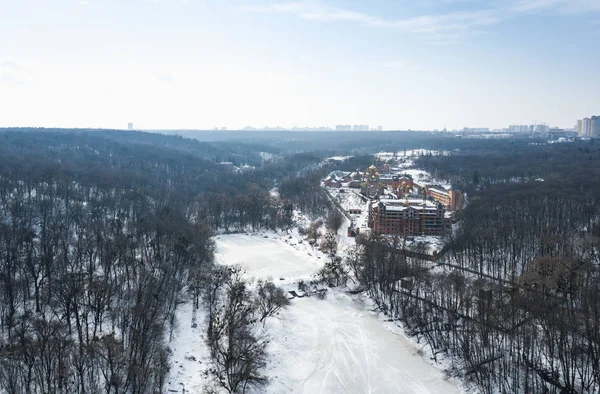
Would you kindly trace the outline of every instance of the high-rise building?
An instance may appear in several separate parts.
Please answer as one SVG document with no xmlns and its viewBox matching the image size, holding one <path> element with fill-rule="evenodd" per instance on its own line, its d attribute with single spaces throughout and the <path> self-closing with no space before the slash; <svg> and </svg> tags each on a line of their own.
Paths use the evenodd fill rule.
<svg viewBox="0 0 600 394">
<path fill-rule="evenodd" d="M 584 118 L 583 121 L 583 135 L 588 136 L 590 136 L 591 126 L 591 119 L 589 118 Z"/>
<path fill-rule="evenodd" d="M 590 119 L 589 136 L 595 138 L 600 138 L 600 116 L 592 116 Z"/>
<path fill-rule="evenodd" d="M 530 131 L 530 126 L 526 125 L 510 125 L 508 129 L 508 132 L 513 133 L 526 133 Z"/>
<path fill-rule="evenodd" d="M 134 129 L 133 125 L 134 124 L 130 122 L 129 124 L 128 122 L 128 130 L 132 130 Z"/>
<path fill-rule="evenodd" d="M 352 131 L 369 131 L 369 126 L 367 125 L 355 125 L 352 127 Z"/>
<path fill-rule="evenodd" d="M 583 120 L 577 120 L 577 122 L 576 131 L 579 136 L 583 136 Z"/>
<path fill-rule="evenodd" d="M 350 125 L 337 125 L 335 128 L 336 131 L 352 131 L 352 126 Z"/>
<path fill-rule="evenodd" d="M 579 120 L 577 122 L 577 132 L 579 136 L 583 137 L 587 137 L 591 136 L 591 128 L 592 119 L 588 118 L 583 118 L 585 119 Z"/>
</svg>

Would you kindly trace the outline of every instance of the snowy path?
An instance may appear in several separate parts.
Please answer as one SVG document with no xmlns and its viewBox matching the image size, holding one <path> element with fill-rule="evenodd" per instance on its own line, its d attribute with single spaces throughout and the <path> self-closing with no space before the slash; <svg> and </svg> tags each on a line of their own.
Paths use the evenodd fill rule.
<svg viewBox="0 0 600 394">
<path fill-rule="evenodd" d="M 208 379 L 207 370 L 210 364 L 210 355 L 205 340 L 204 323 L 205 317 L 202 309 L 197 310 L 195 317 L 193 311 L 192 302 L 188 302 L 180 306 L 177 315 L 177 326 L 174 331 L 174 339 L 169 344 L 172 354 L 170 358 L 171 368 L 167 382 L 166 392 L 175 393 L 182 393 L 184 389 L 189 393 L 201 393 Z M 193 316 L 195 318 L 196 326 L 192 326 Z"/>
<path fill-rule="evenodd" d="M 313 298 L 294 299 L 291 304 L 279 317 L 269 321 L 270 344 L 269 351 L 273 356 L 266 372 L 271 382 L 266 391 L 272 393 L 459 393 L 457 386 L 445 380 L 442 371 L 429 364 L 417 354 L 415 346 L 404 337 L 391 331 L 358 300 L 340 291 L 332 291 L 324 301 Z M 294 289 L 293 280 L 308 278 L 322 266 L 324 259 L 320 259 L 307 243 L 297 244 L 297 239 L 287 240 L 270 233 L 268 238 L 256 235 L 223 235 L 216 238 L 217 250 L 217 260 L 222 264 L 240 264 L 246 269 L 249 276 L 257 278 L 273 277 L 278 284 Z M 277 281 L 278 277 L 286 277 L 285 283 Z"/>
</svg>

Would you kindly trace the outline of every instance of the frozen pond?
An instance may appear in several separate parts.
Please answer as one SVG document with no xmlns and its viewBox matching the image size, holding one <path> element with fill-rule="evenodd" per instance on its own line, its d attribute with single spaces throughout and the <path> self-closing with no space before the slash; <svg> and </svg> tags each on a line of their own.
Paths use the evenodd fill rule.
<svg viewBox="0 0 600 394">
<path fill-rule="evenodd" d="M 403 337 L 386 329 L 380 320 L 370 313 L 363 304 L 340 292 L 333 292 L 324 301 L 313 298 L 294 299 L 279 321 L 273 320 L 269 330 L 273 336 L 271 351 L 274 355 L 274 367 L 269 373 L 271 381 L 268 392 L 276 393 L 459 393 L 457 386 L 444 379 L 443 372 L 427 363 L 416 351 L 415 346 Z"/>
<path fill-rule="evenodd" d="M 266 392 L 274 393 L 460 393 L 457 385 L 444 379 L 443 371 L 427 363 L 418 353 L 415 346 L 403 336 L 390 331 L 361 301 L 340 291 L 331 291 L 324 301 L 313 298 L 295 298 L 289 308 L 278 317 L 269 321 L 271 340 L 269 351 L 273 355 L 267 371 L 270 382 Z M 322 263 L 306 243 L 291 245 L 280 238 L 244 235 L 221 235 L 216 240 L 218 261 L 222 264 L 241 264 L 251 276 L 258 278 L 272 277 L 305 278 L 319 269 Z M 288 288 L 293 286 L 286 280 Z"/>
<path fill-rule="evenodd" d="M 278 284 L 280 278 L 285 278 L 286 282 L 308 279 L 323 266 L 326 257 L 304 241 L 300 243 L 297 236 L 279 236 L 270 232 L 265 235 L 247 235 L 243 234 L 221 235 L 215 238 L 217 247 L 215 255 L 217 262 L 224 265 L 240 265 L 245 269 L 248 277 L 268 279 L 272 278 Z"/>
</svg>

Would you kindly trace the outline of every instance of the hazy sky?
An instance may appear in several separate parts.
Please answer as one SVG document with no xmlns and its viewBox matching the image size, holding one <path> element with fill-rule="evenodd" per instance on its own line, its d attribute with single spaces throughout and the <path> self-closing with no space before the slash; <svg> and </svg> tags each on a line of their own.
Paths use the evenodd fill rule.
<svg viewBox="0 0 600 394">
<path fill-rule="evenodd" d="M 278 125 L 287 127 L 350 124 L 382 125 L 387 129 L 432 129 L 487 126 L 494 128 L 515 124 L 544 123 L 571 128 L 578 118 L 600 113 L 600 0 L 331 0 L 315 1 L 201 0 L 0 0 L 0 126 L 47 126 L 125 128 L 128 121 L 140 128 L 200 128 Z"/>
</svg>

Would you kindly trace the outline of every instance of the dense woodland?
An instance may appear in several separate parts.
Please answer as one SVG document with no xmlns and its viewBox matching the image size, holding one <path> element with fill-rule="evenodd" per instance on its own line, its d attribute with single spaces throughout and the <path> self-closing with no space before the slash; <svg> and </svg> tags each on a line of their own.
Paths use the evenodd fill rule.
<svg viewBox="0 0 600 394">
<path fill-rule="evenodd" d="M 398 150 L 416 148 L 447 150 L 448 156 L 422 156 L 417 164 L 468 192 L 468 203 L 441 259 L 435 264 L 404 256 L 377 235 L 363 241 L 343 265 L 332 259 L 318 275 L 333 287 L 355 280 L 390 318 L 402 320 L 409 333 L 427 345 L 435 358 L 444 353 L 452 363 L 448 373 L 462 377 L 484 392 L 589 393 L 600 391 L 600 221 L 600 149 L 591 141 L 540 145 L 540 140 L 465 140 L 442 135 L 386 134 L 365 145 L 359 137 L 335 143 L 335 150 L 323 150 L 322 136 L 313 140 L 254 140 L 202 141 L 149 133 L 97 130 L 3 129 L 0 134 L 0 393 L 162 393 L 169 366 L 168 342 L 178 305 L 188 296 L 209 314 L 207 337 L 215 366 L 216 384 L 231 393 L 266 384 L 262 371 L 267 356 L 262 322 L 287 304 L 284 295 L 271 283 L 261 283 L 251 289 L 236 269 L 222 269 L 213 263 L 212 233 L 293 227 L 293 209 L 333 221 L 329 201 L 318 183 L 332 169 L 352 170 L 369 163 L 371 156 L 362 156 L 366 146 Z M 354 159 L 340 163 L 323 161 L 324 157 L 354 153 Z M 219 164 L 223 160 L 245 168 L 241 171 Z M 321 151 L 298 151 L 319 144 Z"/>
<path fill-rule="evenodd" d="M 269 315 L 239 279 L 214 280 L 213 245 L 211 238 L 214 231 L 235 231 L 290 227 L 292 202 L 271 195 L 268 191 L 280 180 L 318 162 L 320 158 L 306 155 L 290 156 L 275 163 L 253 162 L 260 168 L 237 171 L 215 163 L 234 152 L 244 166 L 261 157 L 262 147 L 237 143 L 223 144 L 202 143 L 177 137 L 118 131 L 3 130 L 0 137 L 0 393 L 162 393 L 169 366 L 168 339 L 174 323 L 176 308 L 188 291 L 198 306 L 212 288 L 218 296 L 212 304 L 219 312 L 215 327 L 240 311 L 227 307 L 227 300 L 232 298 L 243 303 L 246 312 L 261 321 Z M 256 374 L 235 375 L 228 366 L 217 370 L 220 384 L 234 392 L 240 383 L 251 384 Z M 235 327 L 239 335 L 220 336 L 213 329 L 214 346 L 238 345 L 237 339 L 246 340 L 251 320 Z M 271 283 L 256 291 L 271 295 L 275 306 L 282 302 Z"/>
</svg>

